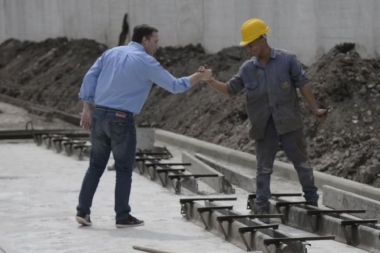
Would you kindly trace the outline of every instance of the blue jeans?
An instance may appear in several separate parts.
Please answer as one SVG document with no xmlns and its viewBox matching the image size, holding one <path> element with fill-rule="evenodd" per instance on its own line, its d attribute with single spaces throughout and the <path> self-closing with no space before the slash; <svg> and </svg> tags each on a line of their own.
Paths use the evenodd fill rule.
<svg viewBox="0 0 380 253">
<path fill-rule="evenodd" d="M 131 210 L 129 203 L 132 179 L 132 172 L 134 167 L 136 148 L 136 130 L 132 114 L 111 109 L 95 107 L 91 125 L 91 145 L 90 164 L 83 181 L 79 197 L 79 204 L 76 210 L 89 214 L 95 192 L 101 177 L 105 169 L 109 159 L 111 150 L 115 161 L 116 178 L 115 197 L 115 204 L 116 220 L 121 220 L 127 218 Z"/>
<path fill-rule="evenodd" d="M 298 174 L 298 177 L 304 193 L 304 198 L 308 201 L 317 202 L 319 197 L 317 193 L 317 188 L 314 183 L 313 169 L 312 169 L 307 156 L 307 150 L 306 141 L 302 129 L 298 130 L 278 136 L 275 127 L 272 117 L 271 117 L 268 122 L 266 127 L 264 139 L 256 140 L 255 143 L 257 163 L 256 184 L 256 194 L 255 205 L 257 208 L 268 207 L 269 203 L 268 200 L 271 196 L 270 185 L 270 180 L 273 169 L 273 165 L 276 154 L 278 151 L 280 142 L 282 143 L 283 149 L 287 157 L 293 164 Z"/>
</svg>

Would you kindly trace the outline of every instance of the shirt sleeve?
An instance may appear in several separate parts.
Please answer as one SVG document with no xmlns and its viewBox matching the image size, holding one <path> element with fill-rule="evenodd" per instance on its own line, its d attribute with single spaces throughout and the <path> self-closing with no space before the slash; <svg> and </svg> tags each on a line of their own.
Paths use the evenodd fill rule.
<svg viewBox="0 0 380 253">
<path fill-rule="evenodd" d="M 85 76 L 82 83 L 80 91 L 78 95 L 79 99 L 84 101 L 90 104 L 94 104 L 95 92 L 97 84 L 98 78 L 102 70 L 103 66 L 102 57 L 104 56 L 100 56 L 88 71 Z"/>
<path fill-rule="evenodd" d="M 295 55 L 292 55 L 290 59 L 290 73 L 292 81 L 295 87 L 299 88 L 308 83 L 308 80 L 302 67 L 302 66 Z"/>
<path fill-rule="evenodd" d="M 242 79 L 242 67 L 238 70 L 240 71 L 227 82 L 227 87 L 228 93 L 232 96 L 236 95 L 244 89 L 244 82 Z"/>
<path fill-rule="evenodd" d="M 188 77 L 176 78 L 170 74 L 167 70 L 164 69 L 158 61 L 154 58 L 149 56 L 145 62 L 146 62 L 148 78 L 150 81 L 154 83 L 168 91 L 175 94 L 185 92 L 191 88 L 190 82 L 190 78 Z"/>
</svg>

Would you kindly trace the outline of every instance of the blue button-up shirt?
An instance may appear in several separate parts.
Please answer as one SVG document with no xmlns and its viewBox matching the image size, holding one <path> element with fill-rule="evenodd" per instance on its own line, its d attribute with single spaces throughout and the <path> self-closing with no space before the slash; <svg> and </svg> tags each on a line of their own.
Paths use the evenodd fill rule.
<svg viewBox="0 0 380 253">
<path fill-rule="evenodd" d="M 251 124 L 249 135 L 252 139 L 263 139 L 267 123 L 270 117 L 273 117 L 278 136 L 280 135 L 303 128 L 299 102 L 296 89 L 308 83 L 308 80 L 302 67 L 295 55 L 288 51 L 272 48 L 270 58 L 264 68 L 255 56 L 244 63 L 240 68 L 238 74 L 233 77 L 227 84 L 229 94 L 234 96 L 245 88 L 246 94 L 247 113 Z"/>
<path fill-rule="evenodd" d="M 154 82 L 156 84 L 172 93 L 178 93 L 185 92 L 191 87 L 189 77 L 185 77 L 177 79 L 164 69 L 156 59 L 148 54 L 146 52 L 141 44 L 135 42 L 131 42 L 126 46 L 116 47 L 106 51 L 97 60 L 90 69 L 85 76 L 78 97 L 82 100 L 88 103 L 131 112 L 136 114 L 140 113 Z"/>
</svg>

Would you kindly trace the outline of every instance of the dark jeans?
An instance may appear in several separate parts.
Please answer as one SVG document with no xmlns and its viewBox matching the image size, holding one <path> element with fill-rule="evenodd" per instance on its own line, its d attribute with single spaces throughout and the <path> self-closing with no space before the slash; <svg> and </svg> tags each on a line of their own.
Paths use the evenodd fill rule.
<svg viewBox="0 0 380 253">
<path fill-rule="evenodd" d="M 136 130 L 132 114 L 110 109 L 96 107 L 94 110 L 91 127 L 91 145 L 90 164 L 83 181 L 79 197 L 79 204 L 76 210 L 90 214 L 90 209 L 92 205 L 93 198 L 99 182 L 108 162 L 111 150 L 112 150 L 115 161 L 116 178 L 115 197 L 115 204 L 116 220 L 121 220 L 127 218 L 131 210 L 129 203 L 132 179 L 132 172 L 134 167 L 136 147 Z"/>
<path fill-rule="evenodd" d="M 298 174 L 298 177 L 304 193 L 304 198 L 308 201 L 317 202 L 319 197 L 317 193 L 317 188 L 314 183 L 313 169 L 311 167 L 307 155 L 307 151 L 306 141 L 302 129 L 298 130 L 278 136 L 275 127 L 272 117 L 270 118 L 267 124 L 265 132 L 265 138 L 260 140 L 255 141 L 257 164 L 256 191 L 257 197 L 255 201 L 255 206 L 259 208 L 268 206 L 268 200 L 271 196 L 270 185 L 270 179 L 273 169 L 274 160 L 279 147 L 279 143 L 281 142 L 285 153 L 290 161 L 292 162 Z"/>
</svg>

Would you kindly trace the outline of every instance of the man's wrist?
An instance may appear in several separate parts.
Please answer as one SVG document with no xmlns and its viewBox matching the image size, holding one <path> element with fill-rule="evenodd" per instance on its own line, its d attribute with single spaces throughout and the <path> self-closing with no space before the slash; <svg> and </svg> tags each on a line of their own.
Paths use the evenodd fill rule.
<svg viewBox="0 0 380 253">
<path fill-rule="evenodd" d="M 207 83 L 208 83 L 208 84 L 213 82 L 214 80 L 215 82 L 215 78 L 213 77 L 209 78 L 211 79 L 205 80 L 203 81 Z"/>
</svg>

